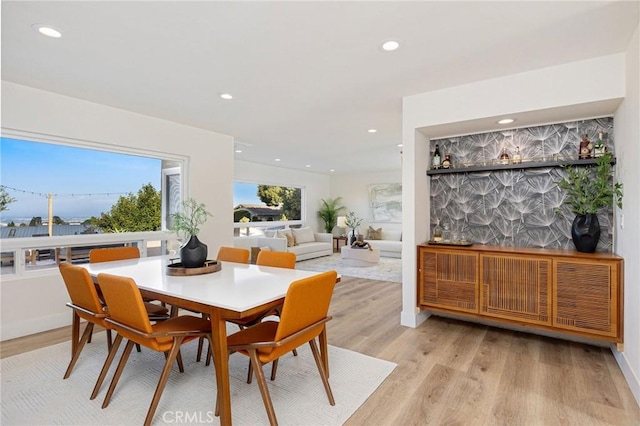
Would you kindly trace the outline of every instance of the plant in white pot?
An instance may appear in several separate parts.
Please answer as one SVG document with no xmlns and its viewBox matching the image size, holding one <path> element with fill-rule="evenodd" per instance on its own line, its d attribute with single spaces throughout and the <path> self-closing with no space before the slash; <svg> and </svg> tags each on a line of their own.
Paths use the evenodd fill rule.
<svg viewBox="0 0 640 426">
<path fill-rule="evenodd" d="M 206 222 L 208 217 L 213 215 L 206 210 L 206 206 L 192 198 L 182 202 L 182 211 L 172 214 L 173 224 L 173 228 L 181 238 L 186 241 L 181 247 L 180 252 L 181 265 L 187 268 L 202 267 L 207 259 L 208 250 L 207 246 L 198 239 L 199 227 Z"/>
<path fill-rule="evenodd" d="M 600 237 L 600 227 L 597 212 L 603 209 L 612 207 L 615 202 L 618 207 L 622 209 L 622 184 L 612 181 L 613 174 L 611 168 L 613 158 L 611 153 L 607 153 L 597 158 L 595 167 L 580 167 L 566 168 L 566 176 L 556 183 L 566 194 L 565 202 L 576 215 L 572 225 L 572 239 L 578 251 L 591 253 L 595 251 Z"/>
</svg>

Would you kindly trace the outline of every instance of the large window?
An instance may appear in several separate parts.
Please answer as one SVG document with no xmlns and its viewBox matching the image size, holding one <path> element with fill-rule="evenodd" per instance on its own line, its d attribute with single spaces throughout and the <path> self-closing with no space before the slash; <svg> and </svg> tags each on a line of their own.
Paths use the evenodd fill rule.
<svg viewBox="0 0 640 426">
<path fill-rule="evenodd" d="M 167 229 L 171 212 L 175 212 L 180 200 L 182 163 L 180 159 L 162 158 L 134 153 L 117 152 L 14 138 L 1 137 L 0 144 L 0 238 L 3 243 L 2 262 L 2 274 L 13 273 L 18 261 L 27 271 L 50 267 L 62 262 L 86 261 L 90 247 L 103 244 L 94 242 L 106 239 L 110 245 L 120 238 L 126 244 L 137 245 L 145 255 L 162 254 L 167 251 L 163 241 L 148 241 L 147 237 L 137 240 L 125 234 L 151 233 Z M 11 242 L 20 239 L 39 237 L 64 237 L 65 242 L 75 242 L 71 236 L 83 236 L 94 235 L 89 246 L 68 245 L 64 247 L 45 243 L 40 239 L 38 244 L 24 243 L 15 251 L 5 251 L 6 246 L 16 246 Z"/>
<path fill-rule="evenodd" d="M 236 235 L 262 235 L 267 230 L 283 228 L 289 226 L 296 226 L 303 223 L 304 215 L 303 201 L 304 191 L 302 187 L 240 182 L 234 182 L 234 219 Z"/>
</svg>

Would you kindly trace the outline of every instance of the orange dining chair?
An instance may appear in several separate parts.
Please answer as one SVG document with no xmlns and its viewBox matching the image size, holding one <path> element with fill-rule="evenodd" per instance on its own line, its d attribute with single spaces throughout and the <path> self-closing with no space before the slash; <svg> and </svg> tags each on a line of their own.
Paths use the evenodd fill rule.
<svg viewBox="0 0 640 426">
<path fill-rule="evenodd" d="M 104 320 L 108 315 L 105 311 L 102 303 L 100 299 L 95 285 L 86 269 L 66 263 L 60 263 L 59 269 L 71 300 L 66 305 L 73 309 L 72 328 L 73 332 L 72 341 L 72 357 L 70 362 L 64 375 L 64 380 L 69 377 L 84 347 L 92 333 L 94 325 L 98 325 L 106 329 L 108 350 L 110 350 L 112 345 L 111 326 Z M 81 338 L 78 342 L 79 322 L 81 318 L 87 322 Z"/>
<path fill-rule="evenodd" d="M 89 259 L 90 263 L 97 263 L 120 260 L 139 259 L 140 257 L 140 252 L 137 247 L 127 246 L 115 247 L 94 249 L 89 252 Z M 145 306 L 149 315 L 162 317 L 168 315 L 168 310 L 166 307 L 146 301 L 145 302 Z M 158 318 L 162 320 L 167 318 Z"/>
<path fill-rule="evenodd" d="M 150 425 L 168 379 L 174 360 L 177 360 L 180 371 L 184 371 L 180 354 L 181 345 L 202 336 L 208 339 L 211 345 L 211 322 L 205 319 L 187 315 L 174 317 L 162 322 L 152 324 L 146 312 L 141 294 L 133 279 L 104 273 L 98 275 L 98 283 L 104 296 L 109 312 L 109 316 L 105 321 L 118 333 L 115 339 L 92 394 L 91 399 L 96 397 L 123 338 L 128 340 L 119 362 L 101 408 L 106 408 L 109 404 L 112 396 L 126 364 L 134 343 L 165 354 L 166 361 L 144 422 L 145 425 Z"/>
<path fill-rule="evenodd" d="M 231 247 L 221 246 L 218 251 L 217 255 L 216 260 L 223 261 L 238 263 L 249 263 L 250 251 L 245 249 Z M 196 362 L 200 362 L 203 348 L 204 339 L 199 339 L 197 353 L 196 358 Z M 206 365 L 209 365 L 210 361 L 210 347 L 208 350 Z M 203 318 L 207 317 L 204 313 Z"/>
<path fill-rule="evenodd" d="M 261 250 L 258 254 L 256 261 L 256 265 L 261 266 L 280 267 L 282 268 L 295 269 L 296 261 L 296 253 L 276 251 Z M 278 309 L 269 309 L 269 310 L 255 314 L 245 318 L 239 319 L 230 319 L 226 320 L 237 325 L 242 329 L 249 327 L 258 323 L 268 316 L 273 315 L 278 315 L 279 313 Z M 247 379 L 247 383 L 251 383 L 252 372 L 251 365 L 250 365 Z M 272 369 L 272 380 L 275 380 L 275 368 L 276 364 L 274 362 L 274 369 Z M 294 348 L 293 354 L 297 356 L 296 350 Z M 210 358 L 206 358 L 208 363 Z"/>
<path fill-rule="evenodd" d="M 112 261 L 138 259 L 140 258 L 140 251 L 137 247 L 129 246 L 124 246 L 120 247 L 113 247 L 93 249 L 89 252 L 89 263 L 99 263 Z M 144 300 L 144 304 L 149 317 L 153 321 L 162 321 L 169 318 L 169 310 L 164 306 L 155 304 L 148 300 Z M 137 352 L 141 351 L 140 346 L 136 345 Z M 89 343 L 91 340 L 91 334 L 89 337 Z"/>
<path fill-rule="evenodd" d="M 217 260 L 239 263 L 249 263 L 250 251 L 245 249 L 239 248 L 221 246 L 219 249 L 217 256 Z"/>
<path fill-rule="evenodd" d="M 312 352 L 330 404 L 335 405 L 334 398 L 330 387 L 326 370 L 327 360 L 322 358 L 319 353 L 316 338 L 326 333 L 326 322 L 332 318 L 327 315 L 337 277 L 336 271 L 328 271 L 311 277 L 295 281 L 290 285 L 285 298 L 279 322 L 267 320 L 228 336 L 227 341 L 229 354 L 237 352 L 249 357 L 257 376 L 259 387 L 269 420 L 272 425 L 277 425 L 275 413 L 262 369 L 263 365 L 276 360 L 284 354 L 308 342 Z"/>
</svg>

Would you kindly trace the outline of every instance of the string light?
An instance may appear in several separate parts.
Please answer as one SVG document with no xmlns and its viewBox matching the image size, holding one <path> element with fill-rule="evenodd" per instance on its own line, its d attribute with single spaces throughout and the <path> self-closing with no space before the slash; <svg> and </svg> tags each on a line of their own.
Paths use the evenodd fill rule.
<svg viewBox="0 0 640 426">
<path fill-rule="evenodd" d="M 108 192 L 106 193 L 72 193 L 64 194 L 54 193 L 50 195 L 57 197 L 76 197 L 99 196 L 129 195 L 129 192 Z M 40 196 L 47 198 L 49 197 L 49 193 L 43 193 L 20 189 L 4 185 L 0 185 L 1 188 L 5 189 L 9 189 L 14 191 L 33 195 Z"/>
</svg>

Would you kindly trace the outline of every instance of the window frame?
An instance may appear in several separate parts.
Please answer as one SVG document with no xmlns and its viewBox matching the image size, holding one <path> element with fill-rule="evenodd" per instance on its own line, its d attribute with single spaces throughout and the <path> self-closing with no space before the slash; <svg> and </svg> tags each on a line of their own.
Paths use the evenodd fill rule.
<svg viewBox="0 0 640 426">
<path fill-rule="evenodd" d="M 53 267 L 27 271 L 24 252 L 27 250 L 96 245 L 114 243 L 137 243 L 141 250 L 141 256 L 146 256 L 146 247 L 148 241 L 161 241 L 164 248 L 169 243 L 178 245 L 178 239 L 176 233 L 166 229 L 165 211 L 162 203 L 161 225 L 162 229 L 158 231 L 96 234 L 2 239 L 2 252 L 14 252 L 14 266 L 13 273 L 2 274 L 2 281 L 11 281 L 26 278 L 57 274 L 57 268 Z M 161 195 L 164 203 L 165 170 L 175 171 L 180 169 L 180 197 L 183 198 L 186 193 L 188 179 L 189 161 L 188 157 L 152 150 L 135 148 L 112 144 L 100 143 L 86 140 L 31 132 L 3 127 L 0 130 L 0 136 L 33 142 L 77 148 L 157 159 L 163 162 L 177 163 L 178 165 L 161 170 Z"/>
<path fill-rule="evenodd" d="M 274 221 L 269 221 L 251 222 L 243 223 L 233 221 L 234 229 L 243 228 L 248 228 L 247 223 L 252 225 L 248 227 L 257 228 L 287 228 L 291 227 L 304 226 L 307 216 L 306 200 L 307 196 L 307 190 L 305 186 L 261 181 L 255 181 L 247 179 L 240 179 L 234 178 L 233 181 L 234 185 L 237 183 L 285 187 L 290 188 L 299 188 L 301 193 L 300 198 L 300 202 L 301 206 L 300 211 L 300 220 Z M 234 209 L 237 204 L 234 203 Z"/>
</svg>

